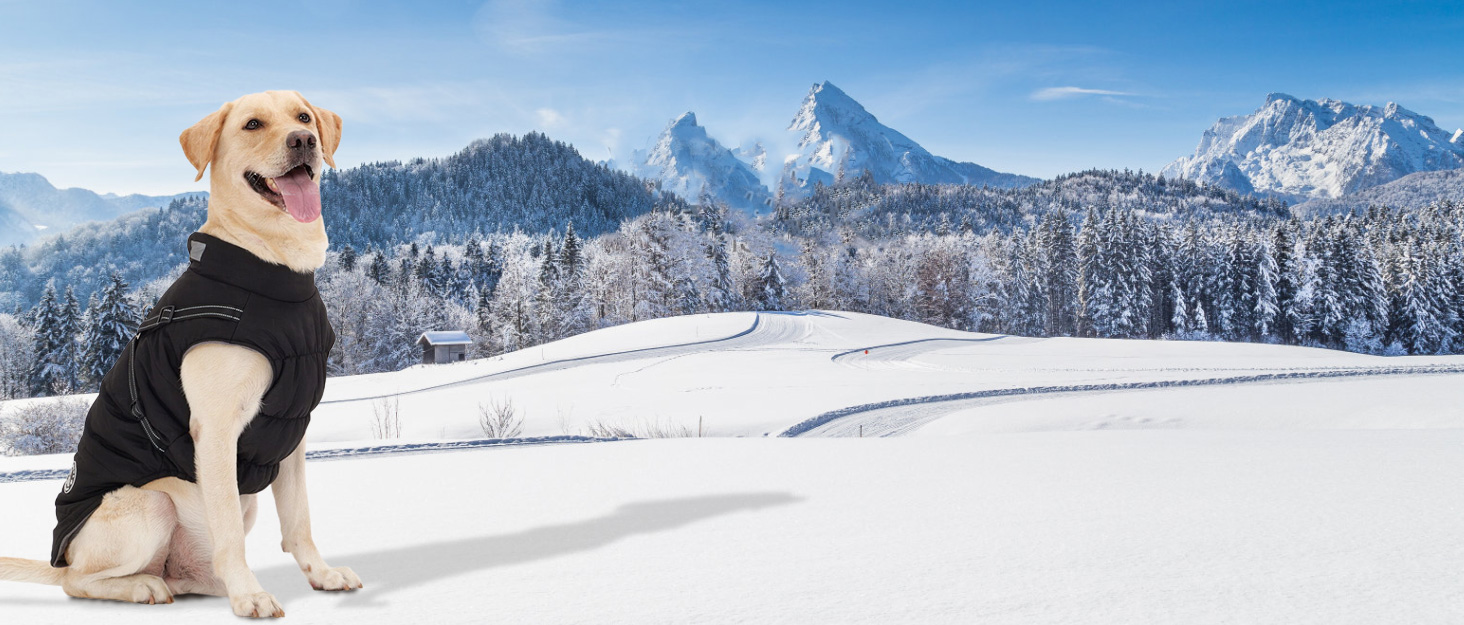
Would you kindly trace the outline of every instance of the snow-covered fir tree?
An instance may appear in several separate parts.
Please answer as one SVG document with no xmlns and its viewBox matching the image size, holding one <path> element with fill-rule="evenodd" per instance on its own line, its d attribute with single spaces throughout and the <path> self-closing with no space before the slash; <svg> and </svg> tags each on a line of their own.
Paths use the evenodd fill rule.
<svg viewBox="0 0 1464 625">
<path fill-rule="evenodd" d="M 128 285 L 119 273 L 115 272 L 110 276 L 109 283 L 87 309 L 85 331 L 81 344 L 82 368 L 81 377 L 89 388 L 96 388 L 102 378 L 118 360 L 127 344 L 136 332 L 137 324 L 133 308 L 127 300 Z"/>
<path fill-rule="evenodd" d="M 36 342 L 34 330 L 21 318 L 11 314 L 0 313 L 0 399 L 9 399 L 27 397 L 32 395 L 31 375 L 35 364 L 35 354 Z"/>
<path fill-rule="evenodd" d="M 30 320 L 34 333 L 34 360 L 30 376 L 30 388 L 32 395 L 49 395 L 70 393 L 78 388 L 79 372 L 77 354 L 77 306 L 73 292 L 68 290 L 63 298 L 58 299 L 54 286 L 48 284 L 40 301 L 30 314 Z"/>
<path fill-rule="evenodd" d="M 786 279 L 779 264 L 776 253 L 770 252 L 762 264 L 755 290 L 757 294 L 756 302 L 760 310 L 769 311 L 784 310 L 784 300 L 786 293 Z"/>
</svg>

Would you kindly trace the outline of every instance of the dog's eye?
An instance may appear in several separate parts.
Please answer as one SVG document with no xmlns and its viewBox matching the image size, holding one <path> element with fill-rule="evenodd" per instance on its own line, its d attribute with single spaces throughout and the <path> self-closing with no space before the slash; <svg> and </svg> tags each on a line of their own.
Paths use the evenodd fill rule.
<svg viewBox="0 0 1464 625">
<path fill-rule="evenodd" d="M 259 120 L 255 119 L 250 119 L 246 124 L 244 128 L 246 130 L 256 130 L 260 128 L 263 124 Z"/>
<path fill-rule="evenodd" d="M 306 113 L 302 113 L 298 115 L 299 122 L 310 124 L 311 120 L 310 115 Z"/>
</svg>

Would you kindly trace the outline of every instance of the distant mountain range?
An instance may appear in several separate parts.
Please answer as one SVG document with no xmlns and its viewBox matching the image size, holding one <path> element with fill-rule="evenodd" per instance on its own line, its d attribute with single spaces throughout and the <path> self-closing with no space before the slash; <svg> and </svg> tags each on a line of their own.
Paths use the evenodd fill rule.
<svg viewBox="0 0 1464 625">
<path fill-rule="evenodd" d="M 587 236 L 614 229 L 620 221 L 671 202 L 713 199 L 753 214 L 769 214 L 777 198 L 789 204 L 810 196 L 818 184 L 830 185 L 840 178 L 866 177 L 876 184 L 903 183 L 986 186 L 996 189 L 1025 189 L 1040 181 L 934 155 L 913 140 L 886 125 L 831 82 L 812 86 L 786 130 L 786 141 L 753 142 L 733 149 L 717 141 L 690 111 L 672 120 L 654 143 L 617 167 L 661 184 L 661 194 L 635 178 L 582 158 L 572 147 L 535 133 L 518 139 L 504 135 L 475 142 L 462 152 L 445 158 L 376 163 L 326 174 L 324 193 L 332 214 L 332 241 L 363 246 L 424 236 L 451 239 L 474 231 L 489 232 L 519 228 L 535 232 L 560 227 L 571 220 Z M 1205 132 L 1197 151 L 1163 169 L 1164 176 L 1214 185 L 1238 193 L 1291 201 L 1299 214 L 1334 213 L 1380 204 L 1409 208 L 1439 200 L 1464 200 L 1464 131 L 1444 132 L 1429 118 L 1391 103 L 1381 107 L 1354 105 L 1331 99 L 1305 100 L 1273 93 L 1255 113 L 1222 119 Z M 141 209 L 165 206 L 176 198 L 207 197 L 201 193 L 158 196 L 98 194 L 84 189 L 57 189 L 38 173 L 0 173 L 0 245 L 29 244 L 44 257 L 38 239 L 91 221 L 108 221 Z M 765 147 L 796 144 L 789 154 Z M 81 283 L 101 279 L 89 274 L 75 277 Z"/>
<path fill-rule="evenodd" d="M 711 138 L 690 112 L 672 121 L 651 148 L 635 152 L 627 168 L 638 175 L 661 182 L 663 187 L 694 203 L 705 195 L 750 212 L 765 212 L 775 194 L 789 200 L 808 196 L 816 184 L 831 185 L 841 176 L 854 177 L 867 171 L 877 183 L 965 184 L 1017 189 L 1040 181 L 1035 178 L 999 172 L 973 163 L 959 162 L 932 154 L 910 138 L 883 124 L 856 101 L 830 82 L 815 83 L 786 130 L 798 150 L 769 162 L 770 155 L 762 144 L 730 150 Z"/>
<path fill-rule="evenodd" d="M 27 243 L 47 234 L 61 232 L 86 222 L 111 220 L 123 214 L 144 208 L 162 207 L 179 197 L 207 196 L 201 192 L 164 196 L 98 194 L 89 190 L 77 188 L 57 189 L 44 177 L 35 173 L 0 173 L 0 246 Z"/>
<path fill-rule="evenodd" d="M 1177 160 L 1162 170 L 1165 177 L 1178 177 L 1219 185 L 1239 192 L 1266 194 L 1289 199 L 1339 198 L 1420 172 L 1464 168 L 1464 131 L 1448 132 L 1438 127 L 1432 119 L 1391 102 L 1382 107 L 1360 106 L 1332 99 L 1304 100 L 1273 92 L 1262 107 L 1248 115 L 1223 118 L 1205 132 L 1194 154 Z"/>
</svg>

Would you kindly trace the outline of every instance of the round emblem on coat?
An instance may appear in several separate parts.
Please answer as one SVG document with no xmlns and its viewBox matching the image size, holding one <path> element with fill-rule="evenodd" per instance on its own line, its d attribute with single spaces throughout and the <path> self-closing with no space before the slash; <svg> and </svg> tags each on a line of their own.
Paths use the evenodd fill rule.
<svg viewBox="0 0 1464 625">
<path fill-rule="evenodd" d="M 77 475 L 77 465 L 74 460 L 68 476 L 63 486 L 63 493 L 70 493 L 73 488 L 74 487 Z"/>
</svg>

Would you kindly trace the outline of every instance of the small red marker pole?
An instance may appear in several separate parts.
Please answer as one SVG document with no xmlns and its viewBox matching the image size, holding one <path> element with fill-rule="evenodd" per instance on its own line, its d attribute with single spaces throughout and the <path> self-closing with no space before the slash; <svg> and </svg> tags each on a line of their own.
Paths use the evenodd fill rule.
<svg viewBox="0 0 1464 625">
<path fill-rule="evenodd" d="M 864 354 L 867 355 L 868 355 L 869 351 L 868 350 L 864 350 Z"/>
</svg>

